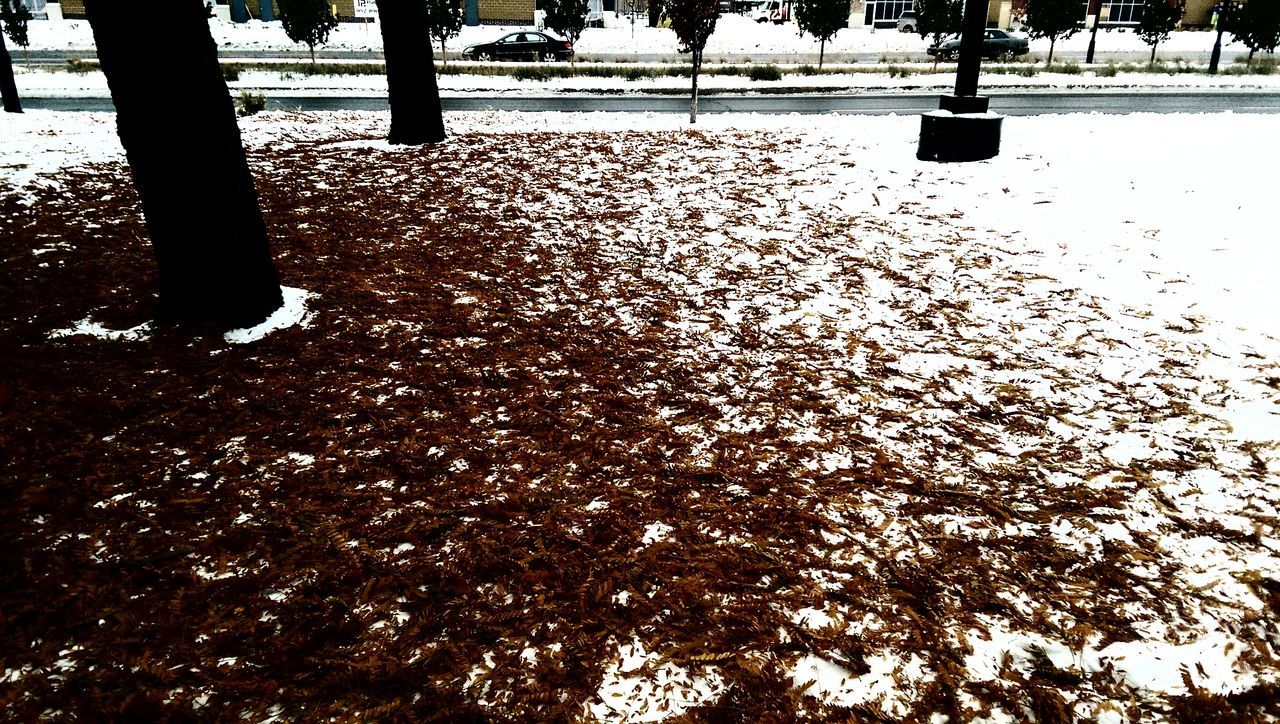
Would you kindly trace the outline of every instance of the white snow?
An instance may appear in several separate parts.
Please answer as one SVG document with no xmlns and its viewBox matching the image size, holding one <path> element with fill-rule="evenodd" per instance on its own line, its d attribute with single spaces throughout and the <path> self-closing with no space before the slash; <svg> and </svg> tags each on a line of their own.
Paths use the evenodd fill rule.
<svg viewBox="0 0 1280 724">
<path fill-rule="evenodd" d="M 254 342 L 262 339 L 271 333 L 297 325 L 306 327 L 310 316 L 306 307 L 306 302 L 315 295 L 304 290 L 288 287 L 281 287 L 284 300 L 283 304 L 265 320 L 254 327 L 229 330 L 223 336 L 227 342 L 240 344 Z"/>
<path fill-rule="evenodd" d="M 642 642 L 635 638 L 628 644 L 620 647 L 607 668 L 595 699 L 587 703 L 584 712 L 598 721 L 651 722 L 667 720 L 701 704 L 715 701 L 725 688 L 723 680 L 715 667 L 685 668 L 673 662 L 662 662 L 646 650 Z"/>
<path fill-rule="evenodd" d="M 112 330 L 87 318 L 77 322 L 70 327 L 51 331 L 47 336 L 52 339 L 75 336 L 89 336 L 99 339 L 115 341 L 134 341 L 147 339 L 150 335 L 152 327 L 151 323 L 147 322 L 125 330 Z"/>
</svg>

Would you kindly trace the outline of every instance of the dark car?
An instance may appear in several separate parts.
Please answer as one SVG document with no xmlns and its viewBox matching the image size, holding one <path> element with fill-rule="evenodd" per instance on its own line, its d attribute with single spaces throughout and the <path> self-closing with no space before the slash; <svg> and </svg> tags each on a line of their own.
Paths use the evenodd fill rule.
<svg viewBox="0 0 1280 724">
<path fill-rule="evenodd" d="M 473 60 L 485 61 L 506 60 L 522 61 L 537 60 L 548 62 L 568 59 L 574 55 L 572 43 L 541 32 L 531 30 L 512 32 L 493 42 L 468 46 L 463 49 L 463 55 Z"/>
<path fill-rule="evenodd" d="M 1025 38 L 997 29 L 986 29 L 982 43 L 982 55 L 991 61 L 997 58 L 1010 58 L 1029 53 L 1029 41 Z M 961 41 L 957 39 L 951 39 L 929 47 L 926 52 L 931 55 L 948 61 L 958 59 Z"/>
</svg>

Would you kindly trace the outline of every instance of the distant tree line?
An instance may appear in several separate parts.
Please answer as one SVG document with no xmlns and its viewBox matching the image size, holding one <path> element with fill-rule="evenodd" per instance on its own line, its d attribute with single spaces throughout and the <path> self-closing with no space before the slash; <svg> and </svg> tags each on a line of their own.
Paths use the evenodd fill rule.
<svg viewBox="0 0 1280 724">
<path fill-rule="evenodd" d="M 1280 0 L 1223 0 L 1216 7 L 1219 27 L 1250 49 L 1249 62 L 1258 51 L 1273 53 L 1280 44 Z M 1052 62 L 1057 42 L 1069 38 L 1085 28 L 1081 0 L 1026 0 L 1015 4 L 1015 9 L 1022 14 L 1024 25 L 1030 38 L 1048 38 L 1051 46 L 1045 63 Z M 1186 0 L 1145 0 L 1135 32 L 1152 48 L 1150 60 L 1155 62 L 1158 45 L 1167 40 L 1180 23 L 1186 8 Z M 924 38 L 932 37 L 934 45 L 944 38 L 961 34 L 964 0 L 916 0 L 917 30 Z"/>
</svg>

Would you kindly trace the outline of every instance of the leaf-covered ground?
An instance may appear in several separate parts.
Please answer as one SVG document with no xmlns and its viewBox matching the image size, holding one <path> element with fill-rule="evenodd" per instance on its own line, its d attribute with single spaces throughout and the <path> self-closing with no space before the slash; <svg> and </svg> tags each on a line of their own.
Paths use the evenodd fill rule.
<svg viewBox="0 0 1280 724">
<path fill-rule="evenodd" d="M 165 328 L 123 339 L 57 333 L 86 320 L 123 331 L 150 319 L 153 262 L 126 167 L 117 161 L 63 168 L 52 184 L 0 192 L 4 274 L 0 289 L 0 495 L 0 712 L 9 720 L 92 718 L 714 721 L 857 720 L 1268 720 L 1280 716 L 1280 495 L 1276 444 L 1239 439 L 1222 419 L 1242 399 L 1274 405 L 1280 381 L 1276 358 L 1207 333 L 1203 319 L 1123 306 L 1053 278 L 1014 240 L 929 205 L 938 187 L 904 173 L 893 188 L 861 183 L 872 170 L 843 140 L 756 131 L 502 132 L 501 118 L 466 122 L 439 148 L 389 149 L 378 116 L 275 116 L 247 136 L 282 279 L 311 293 L 308 322 L 245 346 Z"/>
</svg>

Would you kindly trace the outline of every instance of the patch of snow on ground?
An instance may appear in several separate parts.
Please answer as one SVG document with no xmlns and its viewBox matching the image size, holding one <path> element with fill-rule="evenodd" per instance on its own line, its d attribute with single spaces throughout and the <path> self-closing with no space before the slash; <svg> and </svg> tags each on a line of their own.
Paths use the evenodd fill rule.
<svg viewBox="0 0 1280 724">
<path fill-rule="evenodd" d="M 703 667 L 700 673 L 661 659 L 648 651 L 637 638 L 621 647 L 606 670 L 595 699 L 587 704 L 585 713 L 599 721 L 654 722 L 676 717 L 691 708 L 717 700 L 724 690 L 724 681 L 714 667 Z"/>
<path fill-rule="evenodd" d="M 55 339 L 76 336 L 88 336 L 103 340 L 120 341 L 137 341 L 149 338 L 153 327 L 150 322 L 144 323 L 129 329 L 121 330 L 112 330 L 87 318 L 74 323 L 71 327 L 52 331 L 48 334 L 48 339 Z"/>
<path fill-rule="evenodd" d="M 287 287 L 281 288 L 284 299 L 283 305 L 261 323 L 253 327 L 230 330 L 224 336 L 225 341 L 240 344 L 254 342 L 262 339 L 271 333 L 297 325 L 306 326 L 310 316 L 306 307 L 306 301 L 315 295 L 304 290 Z"/>
</svg>

